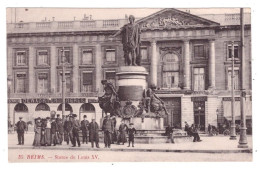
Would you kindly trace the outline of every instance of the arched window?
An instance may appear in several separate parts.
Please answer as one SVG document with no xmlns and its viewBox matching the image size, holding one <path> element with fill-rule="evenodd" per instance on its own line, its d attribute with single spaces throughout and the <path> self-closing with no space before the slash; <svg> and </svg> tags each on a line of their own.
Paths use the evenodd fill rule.
<svg viewBox="0 0 260 171">
<path fill-rule="evenodd" d="M 89 103 L 85 103 L 81 105 L 83 106 L 80 107 L 80 112 L 88 113 L 92 113 L 95 112 L 95 107 L 91 104 Z"/>
<path fill-rule="evenodd" d="M 73 110 L 70 104 L 65 103 L 65 111 L 68 111 L 73 112 Z M 61 103 L 58 107 L 57 111 L 62 111 L 62 105 Z"/>
<path fill-rule="evenodd" d="M 46 104 L 45 103 L 41 103 L 37 105 L 35 109 L 35 111 L 50 111 L 50 107 Z"/>
<path fill-rule="evenodd" d="M 163 58 L 163 87 L 166 88 L 174 88 L 179 87 L 179 58 L 177 54 L 173 53 L 167 53 Z"/>
<path fill-rule="evenodd" d="M 14 107 L 15 112 L 28 112 L 28 108 L 25 104 L 21 103 L 18 103 L 15 107 L 15 109 Z"/>
</svg>

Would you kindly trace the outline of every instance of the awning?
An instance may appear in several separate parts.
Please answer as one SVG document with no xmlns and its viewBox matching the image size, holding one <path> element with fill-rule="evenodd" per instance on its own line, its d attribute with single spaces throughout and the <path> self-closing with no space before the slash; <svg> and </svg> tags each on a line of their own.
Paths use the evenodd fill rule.
<svg viewBox="0 0 260 171">
<path fill-rule="evenodd" d="M 223 107 L 224 117 L 229 118 L 231 118 L 231 101 L 223 101 Z M 251 117 L 252 115 L 252 101 L 248 100 L 245 103 L 245 113 L 246 117 Z M 239 118 L 235 120 L 240 120 L 240 101 L 235 101 L 234 106 L 234 112 L 235 118 Z"/>
<path fill-rule="evenodd" d="M 248 120 L 252 119 L 252 116 L 247 115 L 246 118 L 246 120 Z M 241 120 L 241 116 L 235 116 L 235 120 Z M 230 116 L 226 117 L 225 118 L 230 121 L 232 120 L 232 117 Z"/>
</svg>

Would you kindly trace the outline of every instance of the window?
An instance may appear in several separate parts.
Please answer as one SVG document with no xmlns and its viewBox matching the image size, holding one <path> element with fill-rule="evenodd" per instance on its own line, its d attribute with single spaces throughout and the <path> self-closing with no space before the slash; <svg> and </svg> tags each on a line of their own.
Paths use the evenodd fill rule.
<svg viewBox="0 0 260 171">
<path fill-rule="evenodd" d="M 17 51 L 16 54 L 16 62 L 17 66 L 22 66 L 26 65 L 26 52 L 24 51 Z"/>
<path fill-rule="evenodd" d="M 92 92 L 93 90 L 93 76 L 92 72 L 83 72 L 82 75 L 83 80 L 82 83 L 82 92 Z"/>
<path fill-rule="evenodd" d="M 85 64 L 93 64 L 93 56 L 92 49 L 85 49 L 87 50 L 83 50 L 82 53 L 82 62 L 83 66 Z"/>
<path fill-rule="evenodd" d="M 204 68 L 194 68 L 194 91 L 201 91 L 205 90 L 205 73 Z"/>
<path fill-rule="evenodd" d="M 163 78 L 164 82 L 163 83 L 163 87 L 168 88 L 177 88 L 179 85 L 179 72 L 164 72 L 163 74 Z"/>
<path fill-rule="evenodd" d="M 205 50 L 204 45 L 194 45 L 194 57 L 196 58 L 197 57 L 202 58 L 200 57 L 205 58 L 206 54 L 205 56 Z"/>
<path fill-rule="evenodd" d="M 114 71 L 107 71 L 105 75 L 107 81 L 113 84 L 114 88 L 116 84 L 116 75 Z"/>
<path fill-rule="evenodd" d="M 17 73 L 16 78 L 16 92 L 19 93 L 26 93 L 26 73 Z"/>
<path fill-rule="evenodd" d="M 48 91 L 48 77 L 47 73 L 39 73 L 38 76 L 38 93 L 47 93 Z"/>
<path fill-rule="evenodd" d="M 66 91 L 67 93 L 71 92 L 72 88 L 71 81 L 71 76 L 69 72 L 65 72 L 65 86 L 66 84 L 65 88 L 66 86 Z M 60 74 L 60 87 L 59 91 L 62 92 L 62 71 Z"/>
<path fill-rule="evenodd" d="M 48 51 L 46 50 L 41 50 L 43 51 L 39 51 L 37 52 L 38 56 L 38 60 L 37 58 L 38 65 L 47 65 L 48 63 Z"/>
<path fill-rule="evenodd" d="M 239 59 L 239 47 L 236 43 L 236 45 L 234 45 L 234 57 L 235 59 Z M 232 45 L 228 45 L 228 59 L 231 60 L 232 58 Z"/>
<path fill-rule="evenodd" d="M 116 61 L 115 56 L 116 58 L 115 49 L 106 49 L 106 62 L 110 62 L 114 63 Z"/>
<path fill-rule="evenodd" d="M 239 90 L 240 87 L 239 82 L 239 69 L 236 67 L 234 70 L 234 90 Z M 231 84 L 232 76 L 231 78 L 232 74 L 232 69 L 230 68 L 228 68 L 228 84 L 227 86 L 228 90 L 231 90 Z"/>
<path fill-rule="evenodd" d="M 71 59 L 72 53 L 71 48 L 64 48 L 64 59 L 63 56 L 63 49 L 61 48 L 58 49 L 59 60 L 59 64 L 62 64 L 63 60 L 65 63 L 71 63 Z"/>
<path fill-rule="evenodd" d="M 172 53 L 169 53 L 164 56 L 163 74 L 163 87 L 166 88 L 175 88 L 179 87 L 179 58 L 176 54 Z"/>
<path fill-rule="evenodd" d="M 141 52 L 142 60 L 147 61 L 148 59 L 147 47 L 141 47 Z"/>
</svg>

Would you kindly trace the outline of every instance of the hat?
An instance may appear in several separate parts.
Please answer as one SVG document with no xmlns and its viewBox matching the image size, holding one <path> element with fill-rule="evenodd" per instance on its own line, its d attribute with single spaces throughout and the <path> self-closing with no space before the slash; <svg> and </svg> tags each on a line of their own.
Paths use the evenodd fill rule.
<svg viewBox="0 0 260 171">
<path fill-rule="evenodd" d="M 82 117 L 87 118 L 87 116 L 85 115 Z"/>
<path fill-rule="evenodd" d="M 60 114 L 57 114 L 57 117 L 60 117 Z"/>
<path fill-rule="evenodd" d="M 74 116 L 72 117 L 77 117 L 77 115 L 75 114 L 71 114 Z"/>
<path fill-rule="evenodd" d="M 36 120 L 41 120 L 41 118 L 39 117 L 37 118 L 34 119 Z"/>
<path fill-rule="evenodd" d="M 130 123 L 130 125 L 135 125 L 132 123 Z"/>
<path fill-rule="evenodd" d="M 50 117 L 46 117 L 46 119 L 50 119 Z"/>
<path fill-rule="evenodd" d="M 24 117 L 19 117 L 19 119 L 22 119 Z"/>
</svg>

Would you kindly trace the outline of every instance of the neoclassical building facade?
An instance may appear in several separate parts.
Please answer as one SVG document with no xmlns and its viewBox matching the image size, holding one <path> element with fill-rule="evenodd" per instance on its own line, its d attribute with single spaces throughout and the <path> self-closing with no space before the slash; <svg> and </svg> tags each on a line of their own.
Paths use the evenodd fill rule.
<svg viewBox="0 0 260 171">
<path fill-rule="evenodd" d="M 78 114 L 80 120 L 86 114 L 89 118 L 95 117 L 99 122 L 102 117 L 102 111 L 98 104 L 97 97 L 103 94 L 103 88 L 100 81 L 106 79 L 113 83 L 117 89 L 116 82 L 117 78 L 116 74 L 118 66 L 124 65 L 123 50 L 120 36 L 114 39 L 108 38 L 128 22 L 127 19 L 115 20 L 106 20 L 55 21 L 46 22 L 18 23 L 7 23 L 7 74 L 9 82 L 8 115 L 12 123 L 16 122 L 19 116 L 23 116 L 25 121 L 32 121 L 37 117 L 48 117 L 51 112 L 61 114 L 62 49 L 64 48 L 65 59 L 66 101 L 66 113 L 72 112 Z M 238 122 L 240 113 L 239 106 L 240 84 L 240 60 L 241 56 L 239 14 L 208 15 L 198 16 L 175 9 L 165 9 L 135 21 L 141 26 L 141 43 L 142 64 L 149 73 L 147 78 L 148 86 L 153 85 L 157 86 L 156 94 L 163 99 L 170 114 L 164 120 L 164 126 L 170 125 L 184 128 L 184 122 L 199 124 L 202 130 L 206 130 L 208 124 L 216 125 L 223 122 L 225 118 L 229 119 L 231 115 L 231 69 L 232 41 L 234 46 L 235 69 L 234 84 L 236 100 L 235 104 L 236 108 L 235 112 Z M 244 73 L 247 77 L 244 79 L 247 93 L 246 103 L 247 119 L 251 120 L 251 86 L 251 33 L 250 14 L 246 14 L 245 31 L 245 55 L 246 61 Z"/>
</svg>

